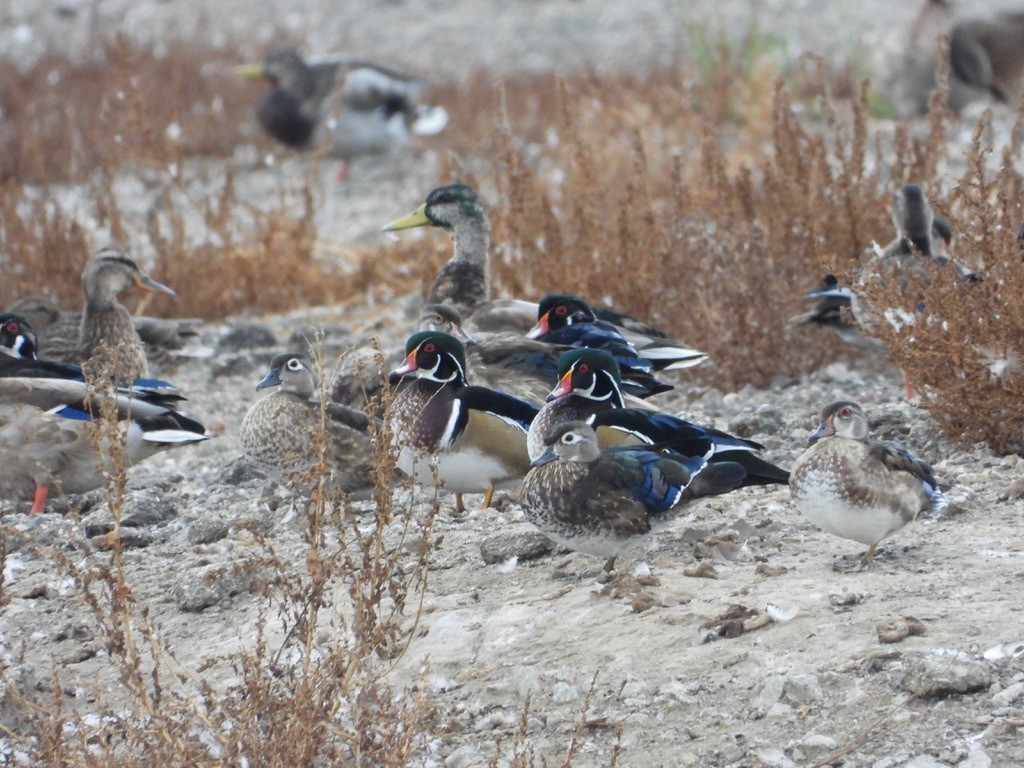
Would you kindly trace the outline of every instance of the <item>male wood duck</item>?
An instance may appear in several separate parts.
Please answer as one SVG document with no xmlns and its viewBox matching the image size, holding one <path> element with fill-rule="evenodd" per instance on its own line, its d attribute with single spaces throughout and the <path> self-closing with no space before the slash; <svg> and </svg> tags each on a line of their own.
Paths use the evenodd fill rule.
<svg viewBox="0 0 1024 768">
<path fill-rule="evenodd" d="M 707 353 L 689 348 L 660 336 L 652 337 L 623 328 L 598 318 L 593 309 L 581 298 L 574 296 L 551 294 L 542 299 L 538 306 L 537 324 L 528 332 L 527 337 L 570 347 L 588 347 L 606 350 L 615 357 L 625 377 L 627 369 L 636 368 L 648 371 L 659 371 L 686 368 L 699 364 L 707 358 Z"/>
<path fill-rule="evenodd" d="M 841 401 L 825 406 L 820 415 L 820 424 L 810 437 L 811 446 L 799 457 L 792 470 L 790 482 L 791 495 L 797 508 L 810 522 L 829 533 L 869 545 L 860 563 L 865 568 L 872 559 L 880 541 L 905 526 L 926 509 L 938 514 L 945 505 L 945 500 L 934 476 L 931 466 L 898 444 L 873 440 L 868 437 L 868 420 L 862 408 L 854 402 Z"/>
<path fill-rule="evenodd" d="M 544 437 L 554 425 L 570 421 L 584 421 L 595 429 L 601 446 L 630 445 L 658 445 L 688 457 L 707 456 L 710 462 L 732 461 L 741 464 L 747 473 L 741 485 L 787 484 L 790 474 L 756 455 L 764 447 L 753 441 L 735 437 L 719 430 L 703 427 L 665 413 L 625 407 L 617 363 L 607 352 L 583 348 L 564 353 L 559 361 L 559 383 L 548 397 L 549 401 L 541 410 L 530 427 L 528 442 L 531 459 L 537 459 L 544 451 Z"/>
<path fill-rule="evenodd" d="M 389 421 L 395 447 L 399 449 L 398 468 L 425 483 L 434 483 L 433 467 L 447 490 L 456 494 L 456 511 L 465 512 L 461 494 L 484 493 L 483 507 L 489 506 L 494 489 L 517 485 L 530 467 L 525 436 L 538 408 L 500 391 L 468 384 L 463 346 L 455 337 L 441 332 L 426 331 L 413 334 L 407 341 L 405 362 L 391 372 L 391 379 L 399 385 L 389 413 Z"/>
<path fill-rule="evenodd" d="M 15 377 L 24 378 L 59 379 L 80 382 L 87 380 L 81 367 L 72 363 L 40 359 L 37 355 L 38 341 L 33 329 L 26 319 L 15 313 L 0 313 L 0 377 L 7 378 Z M 174 403 L 185 399 L 174 385 L 164 380 L 147 378 L 120 382 L 117 388 L 118 393 L 156 404 L 170 406 Z"/>
<path fill-rule="evenodd" d="M 129 255 L 114 247 L 104 247 L 95 253 L 85 267 L 82 277 L 85 299 L 80 338 L 80 349 L 86 364 L 100 369 L 106 366 L 117 379 L 144 378 L 148 376 L 148 365 L 144 348 L 128 310 L 118 300 L 119 295 L 131 287 L 175 296 L 175 291 L 146 275 Z"/>
<path fill-rule="evenodd" d="M 161 403 L 122 393 L 102 394 L 82 382 L 57 378 L 0 377 L 0 465 L 5 469 L 0 475 L 0 497 L 12 500 L 33 498 L 32 514 L 42 512 L 47 496 L 52 493 L 81 494 L 102 486 L 105 476 L 117 471 L 119 459 L 128 467 L 162 450 L 203 441 L 209 437 L 203 425 Z M 109 412 L 116 414 L 118 439 L 122 441 L 122 451 L 116 451 L 100 415 Z"/>
<path fill-rule="evenodd" d="M 297 475 L 310 469 L 318 460 L 316 435 L 322 424 L 328 435 L 327 458 L 333 476 L 341 489 L 348 491 L 365 489 L 373 485 L 372 445 L 368 432 L 368 420 L 363 412 L 334 403 L 322 403 L 317 396 L 317 379 L 304 356 L 287 352 L 275 356 L 266 375 L 256 386 L 256 390 L 274 388 L 273 392 L 256 400 L 247 411 L 240 426 L 240 438 L 246 456 L 256 463 L 287 475 Z"/>
<path fill-rule="evenodd" d="M 705 456 L 689 458 L 678 454 L 657 452 L 641 446 L 601 448 L 594 430 L 584 422 L 570 421 L 553 426 L 544 436 L 545 451 L 534 461 L 524 483 L 520 501 L 527 518 L 558 543 L 571 549 L 608 558 L 604 570 L 612 571 L 616 558 L 624 548 L 652 529 L 652 523 L 666 520 L 669 512 L 691 499 L 728 492 L 740 486 L 747 473 L 742 466 L 733 462 L 710 464 Z"/>
<path fill-rule="evenodd" d="M 350 161 L 359 157 L 385 154 L 407 143 L 411 134 L 432 135 L 442 132 L 449 118 L 444 108 L 421 105 L 418 100 L 424 85 L 420 80 L 373 63 L 339 55 L 304 60 L 294 48 L 286 48 L 273 53 L 263 63 L 236 66 L 236 72 L 249 78 L 269 80 L 273 87 L 256 109 L 257 119 L 268 134 L 288 147 L 299 149 L 321 148 L 326 153 L 343 161 L 338 180 L 347 178 Z M 343 81 L 336 106 L 332 97 L 340 77 Z"/>
<path fill-rule="evenodd" d="M 482 333 L 472 337 L 462 326 L 461 315 L 455 307 L 445 304 L 429 304 L 420 312 L 419 330 L 438 330 L 452 334 L 464 344 L 469 365 L 475 379 L 500 388 L 529 401 L 542 401 L 557 381 L 558 360 L 560 355 L 575 346 L 508 332 Z M 651 376 L 652 364 L 638 357 L 627 342 L 615 343 L 615 337 L 622 338 L 617 332 L 596 331 L 593 335 L 596 344 L 607 343 L 619 362 L 624 394 L 643 399 L 674 388 L 660 381 Z"/>
</svg>

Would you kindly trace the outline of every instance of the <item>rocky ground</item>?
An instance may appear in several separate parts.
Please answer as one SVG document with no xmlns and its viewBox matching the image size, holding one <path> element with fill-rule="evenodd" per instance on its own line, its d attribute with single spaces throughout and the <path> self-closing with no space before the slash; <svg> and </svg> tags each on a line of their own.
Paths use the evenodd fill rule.
<svg viewBox="0 0 1024 768">
<path fill-rule="evenodd" d="M 1002 495 L 1023 474 L 1019 458 L 949 443 L 923 411 L 903 402 L 899 372 L 861 356 L 775 388 L 727 393 L 680 383 L 676 393 L 661 396 L 660 407 L 763 442 L 770 460 L 788 467 L 799 454 L 820 406 L 839 397 L 859 400 L 869 412 L 876 436 L 899 440 L 935 464 L 937 476 L 952 487 L 948 512 L 907 526 L 866 573 L 836 573 L 831 563 L 859 546 L 816 531 L 791 506 L 786 488 L 748 489 L 691 505 L 657 540 L 621 559 L 619 579 L 604 585 L 592 577 L 599 564 L 593 557 L 548 551 L 511 497 L 458 518 L 445 498 L 420 626 L 392 677 L 398 685 L 414 681 L 426 657 L 438 731 L 423 752 L 423 765 L 476 766 L 509 756 L 507 745 L 529 697 L 528 735 L 538 758 L 560 764 L 594 680 L 579 766 L 607 765 L 619 730 L 622 766 L 810 766 L 831 755 L 844 766 L 981 768 L 1024 764 L 1024 541 L 1019 522 L 1022 503 Z M 220 433 L 203 445 L 158 457 L 132 471 L 123 524 L 128 581 L 167 645 L 190 670 L 246 646 L 262 599 L 252 581 L 223 570 L 253 553 L 252 524 L 296 564 L 305 560 L 300 520 L 282 487 L 239 462 L 238 425 L 273 349 L 228 334 L 253 322 L 249 317 L 207 326 L 199 356 L 183 360 L 174 379 L 190 396 L 190 409 Z M 410 18 L 462 43 L 465 60 L 509 69 L 599 62 L 608 67 L 646 66 L 668 58 L 690 22 L 729 28 L 755 9 L 790 48 L 863 46 L 905 23 L 909 11 L 893 3 L 642 3 L 461 0 L 455 3 L 369 3 L 349 20 L 314 3 L 307 13 L 219 7 L 215 34 L 248 35 L 260 46 L 277 29 L 310 37 L 309 49 L 326 50 L 333 39 L 404 57 L 404 63 L 433 62 L 425 31 L 409 32 Z M 8 552 L 0 640 L 11 665 L 0 712 L 11 715 L 11 687 L 43 692 L 56 669 L 70 705 L 88 713 L 96 700 L 117 701 L 119 684 L 76 588 L 40 541 L 82 567 L 110 560 L 100 545 L 111 515 L 101 492 L 37 517 L 6 515 Z M 319 217 L 321 235 L 336 242 L 372 242 L 381 224 L 409 211 L 437 181 L 430 153 L 358 165 L 351 182 L 328 196 Z M 203 6 L 196 2 L 15 3 L 0 17 L 0 37 L 7 49 L 30 51 L 77 21 L 116 25 L 143 39 L 174 19 L 187 34 Z M 258 319 L 283 348 L 295 330 L 316 322 L 357 331 L 386 316 L 385 346 L 401 340 L 417 297 L 405 297 L 386 307 L 323 308 Z M 739 635 L 723 629 L 723 616 L 745 616 L 737 605 L 773 620 Z M 271 169 L 249 169 L 239 183 L 253 195 L 272 194 Z M 497 14 L 509 32 L 487 46 L 478 26 L 486 13 Z M 143 213 L 147 202 L 126 178 L 122 198 Z M 12 762 L 18 750 L 0 739 L 0 762 Z M 380 32 L 401 19 L 404 37 Z M 419 514 L 427 501 L 407 502 Z"/>
</svg>

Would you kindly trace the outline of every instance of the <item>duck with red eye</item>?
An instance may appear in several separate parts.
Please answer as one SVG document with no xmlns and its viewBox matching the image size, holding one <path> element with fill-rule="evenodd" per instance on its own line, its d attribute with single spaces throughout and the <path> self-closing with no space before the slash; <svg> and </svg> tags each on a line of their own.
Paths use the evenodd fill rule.
<svg viewBox="0 0 1024 768">
<path fill-rule="evenodd" d="M 621 379 L 615 359 L 605 351 L 584 348 L 566 352 L 559 360 L 559 382 L 529 429 L 528 445 L 531 459 L 535 460 L 545 451 L 544 436 L 557 424 L 572 421 L 583 421 L 594 429 L 602 447 L 621 445 L 645 445 L 668 449 L 688 457 L 707 456 L 710 462 L 727 461 L 739 463 L 748 474 L 740 485 L 785 484 L 789 481 L 789 473 L 756 455 L 764 447 L 756 442 L 736 437 L 715 429 L 703 427 L 666 413 L 627 407 L 621 391 Z"/>
<path fill-rule="evenodd" d="M 810 446 L 798 459 L 793 468 L 790 483 L 791 494 L 797 508 L 810 522 L 829 533 L 867 545 L 869 549 L 860 560 L 859 567 L 864 568 L 871 562 L 880 541 L 905 526 L 926 510 L 937 513 L 945 507 L 945 500 L 933 473 L 931 466 L 898 444 L 870 439 L 868 421 L 863 409 L 854 402 L 840 401 L 826 406 L 820 414 L 820 424 L 809 438 Z"/>
<path fill-rule="evenodd" d="M 537 325 L 526 335 L 531 338 L 569 347 L 587 347 L 605 350 L 614 356 L 620 366 L 624 378 L 629 378 L 630 370 L 647 373 L 691 367 L 706 359 L 706 354 L 665 338 L 647 336 L 600 319 L 595 312 L 583 299 L 573 296 L 553 294 L 545 297 L 539 304 Z"/>
<path fill-rule="evenodd" d="M 422 482 L 433 484 L 436 473 L 446 489 L 456 494 L 456 512 L 465 512 L 462 493 L 484 493 L 484 507 L 489 506 L 494 489 L 516 486 L 530 468 L 526 442 L 528 429 L 538 410 L 536 406 L 500 391 L 468 384 L 464 348 L 455 337 L 441 332 L 422 331 L 407 339 L 405 361 L 390 373 L 389 379 L 399 387 L 388 416 L 394 446 L 398 451 L 398 468 Z"/>
</svg>

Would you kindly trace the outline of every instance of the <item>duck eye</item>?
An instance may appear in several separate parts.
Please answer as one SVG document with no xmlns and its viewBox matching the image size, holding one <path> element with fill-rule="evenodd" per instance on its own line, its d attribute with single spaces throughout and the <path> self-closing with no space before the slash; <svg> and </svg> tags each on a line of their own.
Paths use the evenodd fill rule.
<svg viewBox="0 0 1024 768">
<path fill-rule="evenodd" d="M 422 347 L 422 351 L 426 353 L 433 353 L 437 350 L 433 343 L 427 343 Z"/>
<path fill-rule="evenodd" d="M 288 360 L 287 366 L 289 370 L 294 371 L 301 370 L 302 366 L 301 362 L 297 358 L 293 358 Z"/>
<path fill-rule="evenodd" d="M 845 407 L 839 411 L 839 416 L 842 418 L 847 418 L 851 415 L 851 411 L 849 407 Z"/>
<path fill-rule="evenodd" d="M 555 310 L 555 314 L 562 316 L 568 313 L 567 307 L 563 305 L 559 305 Z"/>
<path fill-rule="evenodd" d="M 5 331 L 13 334 L 18 332 L 18 326 L 15 322 L 11 321 L 5 327 Z"/>
<path fill-rule="evenodd" d="M 434 318 L 434 322 L 438 324 L 443 324 L 444 320 L 444 319 L 441 315 L 437 314 L 435 314 Z"/>
<path fill-rule="evenodd" d="M 589 372 L 589 365 L 585 363 L 580 365 L 576 370 L 580 373 L 585 373 Z"/>
</svg>

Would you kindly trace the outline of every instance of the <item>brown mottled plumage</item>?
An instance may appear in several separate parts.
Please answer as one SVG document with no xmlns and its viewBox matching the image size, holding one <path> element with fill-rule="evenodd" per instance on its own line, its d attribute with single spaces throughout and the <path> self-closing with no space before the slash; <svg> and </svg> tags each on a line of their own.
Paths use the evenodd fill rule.
<svg viewBox="0 0 1024 768">
<path fill-rule="evenodd" d="M 281 353 L 272 360 L 269 372 L 257 385 L 257 389 L 277 387 L 272 393 L 255 401 L 244 416 L 240 430 L 241 441 L 246 455 L 259 464 L 287 475 L 296 475 L 311 468 L 319 458 L 316 446 L 316 434 L 321 425 L 321 403 L 316 397 L 316 380 L 304 357 L 294 353 Z M 368 422 L 364 413 L 333 403 L 325 405 L 326 427 L 328 436 L 327 455 L 333 477 L 343 490 L 352 491 L 368 488 L 373 482 L 371 441 L 367 432 Z"/>
<path fill-rule="evenodd" d="M 148 376 L 148 365 L 142 341 L 135 329 L 130 312 L 117 300 L 120 294 L 133 287 L 175 295 L 173 290 L 157 282 L 144 273 L 126 253 L 116 248 L 106 247 L 97 251 L 86 265 L 82 277 L 85 300 L 81 329 L 80 346 L 82 353 L 95 370 L 108 369 L 117 378 L 129 380 Z"/>
<path fill-rule="evenodd" d="M 810 522 L 828 532 L 870 546 L 860 562 L 863 567 L 870 562 L 880 541 L 905 526 L 925 510 L 940 511 L 945 503 L 930 466 L 900 445 L 868 439 L 868 419 L 859 405 L 846 401 L 840 401 L 823 408 L 819 426 L 811 436 L 812 445 L 798 458 L 791 471 L 790 488 L 795 505 Z"/>
</svg>

